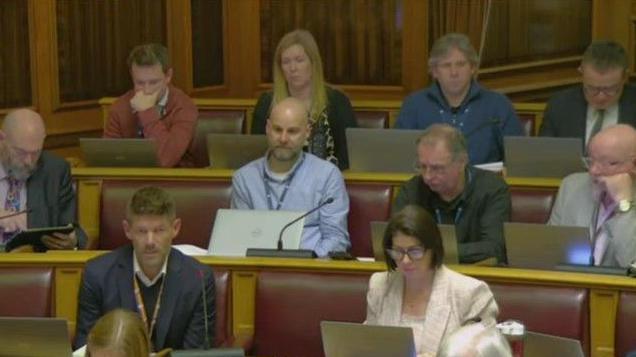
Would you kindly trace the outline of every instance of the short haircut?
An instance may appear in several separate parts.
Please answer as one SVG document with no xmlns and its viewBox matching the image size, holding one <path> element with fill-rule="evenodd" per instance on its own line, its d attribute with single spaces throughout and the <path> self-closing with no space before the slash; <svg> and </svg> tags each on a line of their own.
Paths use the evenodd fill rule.
<svg viewBox="0 0 636 357">
<path fill-rule="evenodd" d="M 139 66 L 152 66 L 160 64 L 164 73 L 165 73 L 171 68 L 167 48 L 161 44 L 155 43 L 150 43 L 137 46 L 130 52 L 127 62 L 129 69 L 132 68 L 133 64 Z"/>
<path fill-rule="evenodd" d="M 151 186 L 147 186 L 139 189 L 135 192 L 128 202 L 126 210 L 126 220 L 130 222 L 135 217 L 147 215 L 163 216 L 171 220 L 176 219 L 176 204 L 173 198 L 164 190 L 160 188 Z"/>
<path fill-rule="evenodd" d="M 102 316 L 91 329 L 87 339 L 87 351 L 86 356 L 90 356 L 90 351 L 94 349 L 106 349 L 119 352 L 126 356 L 149 356 L 150 350 L 149 338 L 146 331 L 146 327 L 137 313 L 122 309 L 115 309 Z"/>
<path fill-rule="evenodd" d="M 443 340 L 438 351 L 438 357 L 445 357 L 469 356 L 480 357 L 489 357 L 493 356 L 502 357 L 512 356 L 511 350 L 508 342 L 495 326 L 486 326 L 481 323 L 473 323 L 461 327 L 453 332 Z"/>
<path fill-rule="evenodd" d="M 426 249 L 432 251 L 431 268 L 438 268 L 442 264 L 444 256 L 444 250 L 441 235 L 438 227 L 436 223 L 428 212 L 420 206 L 412 205 L 407 205 L 390 219 L 384 234 L 383 241 L 383 245 L 386 264 L 389 271 L 395 270 L 397 266 L 396 262 L 389 256 L 386 250 L 392 248 L 393 244 L 393 237 L 398 233 L 413 237 Z"/>
<path fill-rule="evenodd" d="M 328 105 L 328 101 L 324 76 L 322 61 L 319 48 L 313 36 L 309 31 L 302 29 L 297 29 L 286 34 L 280 39 L 275 51 L 273 65 L 273 95 L 272 106 L 284 99 L 290 96 L 287 83 L 282 70 L 282 53 L 293 45 L 298 45 L 302 47 L 311 63 L 311 70 L 312 74 L 311 83 L 311 102 L 310 115 L 312 120 L 316 120 Z"/>
<path fill-rule="evenodd" d="M 606 71 L 611 69 L 620 68 L 626 71 L 628 69 L 629 63 L 625 49 L 618 43 L 614 41 L 600 40 L 591 43 L 584 52 L 581 63 L 583 65 L 589 65 L 600 71 Z"/>
<path fill-rule="evenodd" d="M 464 54 L 469 62 L 476 67 L 479 65 L 479 56 L 471 43 L 469 38 L 464 34 L 458 33 L 448 33 L 436 40 L 433 45 L 429 55 L 428 65 L 430 70 L 431 69 L 436 66 L 439 61 L 446 56 L 453 49 L 457 49 Z"/>
<path fill-rule="evenodd" d="M 417 146 L 422 145 L 435 145 L 440 142 L 444 143 L 451 154 L 454 161 L 461 157 L 468 158 L 467 146 L 467 142 L 463 134 L 456 128 L 448 124 L 443 124 L 437 123 L 429 126 L 416 141 Z"/>
</svg>

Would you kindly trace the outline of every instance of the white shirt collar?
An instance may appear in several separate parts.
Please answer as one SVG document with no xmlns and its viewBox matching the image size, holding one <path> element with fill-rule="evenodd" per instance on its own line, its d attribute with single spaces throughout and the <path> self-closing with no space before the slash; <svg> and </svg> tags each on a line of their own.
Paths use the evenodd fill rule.
<svg viewBox="0 0 636 357">
<path fill-rule="evenodd" d="M 157 282 L 161 277 L 166 275 L 167 269 L 168 257 L 166 257 L 161 270 L 159 274 L 153 279 L 148 278 L 141 268 L 134 251 L 133 252 L 133 263 L 134 273 L 146 287 L 150 287 L 157 283 Z"/>
<path fill-rule="evenodd" d="M 161 107 L 165 107 L 167 105 L 169 92 L 169 87 L 166 87 L 166 90 L 164 94 L 161 98 L 157 103 L 157 105 Z"/>
</svg>

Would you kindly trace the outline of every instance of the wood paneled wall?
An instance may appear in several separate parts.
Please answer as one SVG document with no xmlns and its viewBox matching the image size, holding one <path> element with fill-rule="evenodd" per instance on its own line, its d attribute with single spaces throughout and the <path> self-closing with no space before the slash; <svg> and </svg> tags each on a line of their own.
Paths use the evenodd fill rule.
<svg viewBox="0 0 636 357">
<path fill-rule="evenodd" d="M 75 145 L 78 135 L 98 135 L 102 127 L 96 98 L 121 94 L 131 85 L 125 62 L 130 48 L 142 42 L 161 42 L 168 46 L 175 74 L 173 82 L 195 97 L 230 98 L 253 98 L 270 87 L 272 53 L 281 34 L 296 27 L 308 28 L 313 32 L 321 49 L 327 79 L 341 88 L 353 99 L 401 100 L 405 95 L 429 84 L 427 60 L 430 45 L 439 32 L 465 30 L 476 43 L 480 37 L 486 5 L 492 6 L 484 47 L 484 65 L 478 76 L 486 86 L 510 95 L 515 101 L 543 99 L 554 90 L 578 81 L 578 57 L 591 38 L 608 38 L 618 40 L 634 54 L 636 1 L 620 0 L 253 0 L 1 0 L 0 8 L 0 113 L 17 106 L 31 106 L 44 115 L 50 137 L 48 147 Z"/>
</svg>

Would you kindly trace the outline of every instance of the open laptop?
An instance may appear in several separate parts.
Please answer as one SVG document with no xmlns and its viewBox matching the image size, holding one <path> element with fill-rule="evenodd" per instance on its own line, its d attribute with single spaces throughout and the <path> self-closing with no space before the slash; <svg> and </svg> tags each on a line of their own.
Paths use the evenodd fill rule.
<svg viewBox="0 0 636 357">
<path fill-rule="evenodd" d="M 254 160 L 264 156 L 268 148 L 268 143 L 265 135 L 220 134 L 209 134 L 206 136 L 209 161 L 212 168 L 237 169 Z"/>
<path fill-rule="evenodd" d="M 504 142 L 506 175 L 510 177 L 554 177 L 561 178 L 575 172 L 585 171 L 581 158 L 583 154 L 583 143 L 581 138 L 534 137 L 512 136 L 504 136 Z"/>
<path fill-rule="evenodd" d="M 591 249 L 588 227 L 554 226 L 542 224 L 520 223 L 504 222 L 504 232 L 508 261 L 508 266 L 516 268 L 528 268 L 552 270 L 559 264 L 587 265 L 590 261 Z"/>
<path fill-rule="evenodd" d="M 201 350 L 177 350 L 170 352 L 170 357 L 245 357 L 243 349 L 239 348 L 211 348 L 213 349 Z"/>
<path fill-rule="evenodd" d="M 125 138 L 79 138 L 80 147 L 87 165 L 94 167 L 158 167 L 156 143 L 151 139 Z"/>
<path fill-rule="evenodd" d="M 370 357 L 416 357 L 416 352 L 412 329 L 408 327 L 367 325 L 356 323 L 329 321 L 321 321 L 321 333 L 324 353 L 326 357 L 357 357 L 361 356 Z"/>
<path fill-rule="evenodd" d="M 1 338 L 4 343 L 0 343 L 0 356 L 25 357 L 45 357 L 54 356 L 67 357 L 72 355 L 71 345 L 68 333 L 67 321 L 64 319 L 53 318 L 13 317 L 0 317 L 0 334 Z"/>
<path fill-rule="evenodd" d="M 301 216 L 304 212 L 272 210 L 252 210 L 218 209 L 216 215 L 207 254 L 223 256 L 244 256 L 248 248 L 276 249 L 280 231 L 285 225 Z M 288 249 L 298 249 L 300 245 L 304 224 L 303 218 L 285 230 L 283 237 L 283 248 Z"/>
<path fill-rule="evenodd" d="M 459 264 L 459 260 L 455 226 L 446 224 L 438 224 L 442 238 L 442 242 L 444 249 L 444 264 Z M 371 226 L 372 244 L 375 261 L 385 261 L 383 242 L 384 233 L 389 222 L 379 221 L 373 221 L 369 223 Z"/>
<path fill-rule="evenodd" d="M 584 357 L 584 355 L 580 341 L 574 339 L 551 335 L 527 331 L 524 342 L 524 356 L 531 357 Z"/>
<path fill-rule="evenodd" d="M 423 132 L 418 130 L 353 128 L 346 128 L 347 147 L 349 158 L 349 171 L 358 172 L 385 172 L 414 173 L 414 164 L 416 160 L 416 142 Z"/>
</svg>

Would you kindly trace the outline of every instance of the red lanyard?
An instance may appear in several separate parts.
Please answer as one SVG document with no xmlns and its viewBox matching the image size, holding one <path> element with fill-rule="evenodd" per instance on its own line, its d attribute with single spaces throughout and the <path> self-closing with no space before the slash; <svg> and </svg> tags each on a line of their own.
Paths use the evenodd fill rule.
<svg viewBox="0 0 636 357">
<path fill-rule="evenodd" d="M 166 278 L 164 273 L 160 287 L 159 294 L 157 298 L 153 314 L 152 320 L 149 326 L 148 319 L 146 313 L 145 307 L 136 276 L 133 276 L 135 298 L 140 315 L 144 324 L 148 330 L 148 337 L 152 340 L 152 336 L 155 326 L 158 315 L 162 294 Z"/>
</svg>

